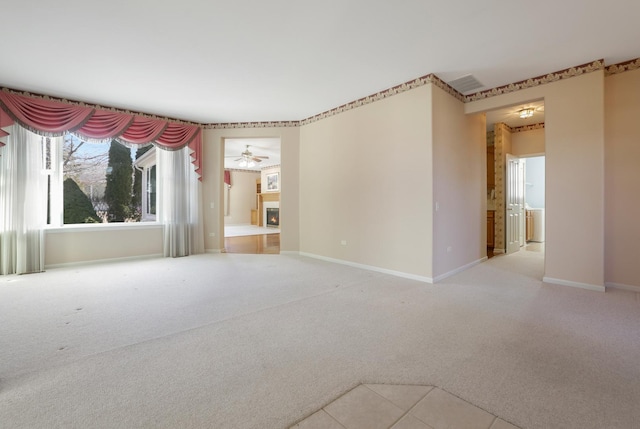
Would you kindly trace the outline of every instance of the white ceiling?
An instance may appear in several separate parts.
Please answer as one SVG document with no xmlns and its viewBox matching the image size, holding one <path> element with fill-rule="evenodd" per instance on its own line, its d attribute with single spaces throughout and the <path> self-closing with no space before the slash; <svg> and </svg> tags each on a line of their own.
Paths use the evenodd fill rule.
<svg viewBox="0 0 640 429">
<path fill-rule="evenodd" d="M 259 171 L 267 167 L 280 165 L 280 138 L 241 138 L 235 139 L 227 138 L 225 141 L 225 154 L 224 167 L 227 169 L 237 169 Z M 249 151 L 255 156 L 268 156 L 268 158 L 263 160 L 251 168 L 247 167 L 240 167 L 239 162 L 240 154 L 245 150 L 247 145 L 249 145 Z"/>
<path fill-rule="evenodd" d="M 310 2 L 295 0 L 253 0 L 223 1 L 187 0 L 31 1 L 5 0 L 2 5 L 2 36 L 0 40 L 0 85 L 23 90 L 206 123 L 256 121 L 299 120 L 432 72 L 447 81 L 472 73 L 487 89 L 604 58 L 607 65 L 640 57 L 640 2 L 628 0 L 540 0 L 533 2 L 506 0 L 471 1 L 467 0 L 333 0 Z"/>
</svg>

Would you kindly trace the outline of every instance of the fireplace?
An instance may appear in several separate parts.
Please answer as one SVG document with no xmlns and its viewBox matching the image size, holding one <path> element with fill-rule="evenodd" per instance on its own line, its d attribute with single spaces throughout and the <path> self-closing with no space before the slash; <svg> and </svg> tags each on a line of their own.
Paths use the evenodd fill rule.
<svg viewBox="0 0 640 429">
<path fill-rule="evenodd" d="M 279 208 L 271 208 L 267 207 L 266 210 L 266 226 L 269 227 L 275 227 L 275 228 L 279 227 Z"/>
</svg>

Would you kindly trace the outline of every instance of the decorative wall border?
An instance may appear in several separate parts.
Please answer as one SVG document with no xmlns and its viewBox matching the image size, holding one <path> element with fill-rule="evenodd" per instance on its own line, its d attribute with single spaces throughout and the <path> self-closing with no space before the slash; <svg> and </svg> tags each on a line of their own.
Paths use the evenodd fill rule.
<svg viewBox="0 0 640 429">
<path fill-rule="evenodd" d="M 455 98 L 464 103 L 480 100 L 574 77 L 600 70 L 604 70 L 606 76 L 633 70 L 640 69 L 640 57 L 627 61 L 605 67 L 603 59 L 517 82 L 464 96 L 433 73 L 409 81 L 345 104 L 313 116 L 297 121 L 276 121 L 225 123 L 201 123 L 125 109 L 89 103 L 71 99 L 46 95 L 4 87 L 0 87 L 1 91 L 29 97 L 55 101 L 81 106 L 121 113 L 137 115 L 146 118 L 163 120 L 181 124 L 199 126 L 205 129 L 238 129 L 261 128 L 287 128 L 305 125 L 381 100 L 431 83 L 443 90 Z"/>
<path fill-rule="evenodd" d="M 261 174 L 261 171 L 257 170 L 242 169 L 236 168 L 224 168 L 225 171 L 237 172 L 242 173 L 246 173 Z"/>
<path fill-rule="evenodd" d="M 296 127 L 300 126 L 300 121 L 274 121 L 270 122 L 251 122 L 229 123 L 215 123 L 201 124 L 204 129 L 236 129 L 243 128 L 241 129 L 254 128 L 273 128 Z"/>
<path fill-rule="evenodd" d="M 640 58 L 636 58 L 631 60 L 624 62 L 607 66 L 605 69 L 605 76 L 608 76 L 638 69 L 640 68 Z"/>
<path fill-rule="evenodd" d="M 4 87 L 0 87 L 0 91 L 6 92 L 12 94 L 33 98 L 59 102 L 72 105 L 119 113 L 138 116 L 146 118 L 166 121 L 179 124 L 202 127 L 201 123 L 174 118 L 125 109 L 116 108 L 111 106 L 107 106 L 59 97 L 52 96 Z"/>
<path fill-rule="evenodd" d="M 429 84 L 434 84 L 464 103 L 464 96 L 433 74 L 429 74 L 418 78 L 365 97 L 359 99 L 313 116 L 300 121 L 300 125 L 306 125 L 362 106 L 367 105 L 410 90 Z"/>
<path fill-rule="evenodd" d="M 588 73 L 604 69 L 604 60 L 600 59 L 592 62 L 577 66 L 568 68 L 563 70 L 532 78 L 472 94 L 465 96 L 465 102 L 470 102 L 480 100 L 521 90 L 574 77 Z"/>
<path fill-rule="evenodd" d="M 545 123 L 543 122 L 541 123 L 540 123 L 511 128 L 510 130 L 512 133 L 516 133 L 530 131 L 541 129 L 545 129 Z"/>
</svg>

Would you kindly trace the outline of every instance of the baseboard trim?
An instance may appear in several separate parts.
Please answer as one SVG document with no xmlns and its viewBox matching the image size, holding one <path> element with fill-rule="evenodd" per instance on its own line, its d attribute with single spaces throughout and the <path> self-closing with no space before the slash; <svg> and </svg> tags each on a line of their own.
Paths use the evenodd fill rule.
<svg viewBox="0 0 640 429">
<path fill-rule="evenodd" d="M 495 256 L 496 255 L 500 254 L 504 254 L 506 253 L 505 249 L 498 249 L 494 248 L 493 252 Z"/>
<path fill-rule="evenodd" d="M 292 251 L 290 250 L 286 251 L 282 251 L 281 249 L 280 254 L 283 255 L 292 255 L 296 256 L 301 254 L 300 253 L 299 251 Z"/>
<path fill-rule="evenodd" d="M 101 259 L 84 261 L 79 261 L 66 263 L 56 264 L 51 264 L 45 265 L 45 270 L 47 269 L 62 268 L 66 267 L 88 265 L 105 263 L 109 263 L 130 261 L 152 259 L 159 258 L 163 257 L 163 254 L 152 254 L 150 255 L 146 255 L 126 257 L 112 258 Z"/>
<path fill-rule="evenodd" d="M 298 252 L 299 255 L 325 261 L 362 269 L 377 272 L 394 276 L 418 281 L 426 283 L 433 283 L 433 279 L 429 277 L 415 275 L 413 274 L 391 270 L 373 266 L 362 264 L 344 260 L 332 258 L 320 255 L 304 252 Z"/>
<path fill-rule="evenodd" d="M 222 250 L 220 249 L 205 249 L 205 253 L 208 254 L 218 254 L 222 253 Z"/>
<path fill-rule="evenodd" d="M 584 289 L 601 292 L 605 292 L 605 286 L 571 281 L 553 278 L 548 277 L 544 276 L 542 280 L 543 282 L 548 283 L 564 286 L 574 287 Z"/>
<path fill-rule="evenodd" d="M 464 271 L 489 259 L 486 256 L 484 257 L 472 262 L 453 270 L 438 276 L 437 276 L 433 279 L 435 284 L 436 283 L 449 277 Z"/>
<path fill-rule="evenodd" d="M 640 286 L 621 284 L 620 283 L 606 282 L 605 287 L 635 292 L 640 294 Z"/>
</svg>

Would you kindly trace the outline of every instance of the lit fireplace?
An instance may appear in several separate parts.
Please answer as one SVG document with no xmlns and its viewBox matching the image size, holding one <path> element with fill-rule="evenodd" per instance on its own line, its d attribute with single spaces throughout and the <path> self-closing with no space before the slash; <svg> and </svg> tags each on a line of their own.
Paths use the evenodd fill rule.
<svg viewBox="0 0 640 429">
<path fill-rule="evenodd" d="M 266 220 L 267 218 L 266 226 L 269 227 L 279 227 L 279 208 L 266 208 Z"/>
</svg>

